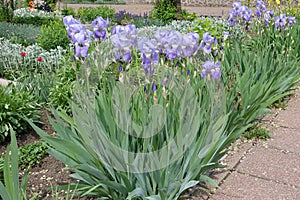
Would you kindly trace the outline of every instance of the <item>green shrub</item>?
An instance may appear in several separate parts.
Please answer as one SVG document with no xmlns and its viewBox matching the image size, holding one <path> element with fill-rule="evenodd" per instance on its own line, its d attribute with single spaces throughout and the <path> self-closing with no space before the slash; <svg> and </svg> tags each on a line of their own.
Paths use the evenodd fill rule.
<svg viewBox="0 0 300 200">
<path fill-rule="evenodd" d="M 76 79 L 76 72 L 71 66 L 67 66 L 65 67 L 57 70 L 56 74 L 56 78 L 54 83 L 50 89 L 49 98 L 49 103 L 55 108 L 62 109 L 66 111 L 66 112 L 70 114 L 71 112 L 71 107 L 72 91 L 74 88 L 74 83 Z"/>
<path fill-rule="evenodd" d="M 76 15 L 76 13 L 74 9 L 69 7 L 64 7 L 61 11 L 62 15 L 65 16 L 71 15 L 74 16 Z"/>
<path fill-rule="evenodd" d="M 90 22 L 99 16 L 100 16 L 105 19 L 107 18 L 112 19 L 114 18 L 115 14 L 115 10 L 106 6 L 99 6 L 101 7 L 93 8 L 85 8 L 83 7 L 78 9 L 77 16 L 84 22 Z"/>
<path fill-rule="evenodd" d="M 45 50 L 56 49 L 58 45 L 65 49 L 68 47 L 70 42 L 68 38 L 66 29 L 62 21 L 58 21 L 56 20 L 47 25 L 43 25 L 40 30 L 40 34 L 37 40 L 38 44 Z"/>
<path fill-rule="evenodd" d="M 3 141 L 9 134 L 9 127 L 11 126 L 17 133 L 21 133 L 25 131 L 29 128 L 28 124 L 24 118 L 25 117 L 34 122 L 38 122 L 40 115 L 40 109 L 38 103 L 38 97 L 34 96 L 31 91 L 21 87 L 17 87 L 12 85 L 8 85 L 10 86 L 4 87 L 0 86 L 0 97 L 1 95 L 0 102 L 0 141 Z"/>
<path fill-rule="evenodd" d="M 172 0 L 159 0 L 157 4 L 154 7 L 152 12 L 150 16 L 151 18 L 158 19 L 169 22 L 170 21 L 177 19 L 178 19 L 179 15 L 178 17 L 176 5 L 173 4 Z"/>
<path fill-rule="evenodd" d="M 23 24 L 15 24 L 4 22 L 0 22 L 0 37 L 3 37 L 10 40 L 11 42 L 16 43 L 23 44 L 21 45 L 27 46 L 36 43 L 36 38 L 38 37 L 40 28 L 36 26 Z"/>
</svg>

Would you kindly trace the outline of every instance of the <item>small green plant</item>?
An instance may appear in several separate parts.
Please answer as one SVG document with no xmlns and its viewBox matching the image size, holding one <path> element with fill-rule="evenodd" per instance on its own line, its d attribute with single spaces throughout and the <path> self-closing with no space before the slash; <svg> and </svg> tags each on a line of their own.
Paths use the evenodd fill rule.
<svg viewBox="0 0 300 200">
<path fill-rule="evenodd" d="M 22 170 L 23 169 L 29 166 L 34 167 L 32 166 L 38 165 L 43 158 L 47 155 L 46 148 L 47 150 L 47 147 L 44 142 L 35 142 L 26 145 L 19 148 L 18 152 L 19 158 L 19 166 Z"/>
<path fill-rule="evenodd" d="M 192 25 L 192 31 L 198 33 L 200 37 L 201 40 L 203 35 L 203 34 L 207 32 L 209 32 L 212 36 L 217 38 L 218 39 L 222 38 L 223 36 L 223 24 L 213 20 L 213 19 L 207 17 L 205 18 L 199 18 L 197 21 L 196 19 Z"/>
<path fill-rule="evenodd" d="M 1 180 L 0 182 L 0 196 L 1 196 L 3 200 L 23 200 L 27 199 L 26 196 L 26 191 L 28 180 L 29 168 L 26 172 L 22 179 L 21 184 L 19 183 L 18 164 L 18 148 L 15 133 L 11 127 L 10 128 L 11 143 L 7 148 L 4 160 L 4 170 L 3 168 L 4 176 L 4 182 L 3 184 Z"/>
<path fill-rule="evenodd" d="M 76 71 L 71 66 L 67 66 L 65 67 L 57 70 L 56 76 L 55 83 L 50 89 L 49 98 L 49 103 L 55 108 L 62 109 L 66 111 L 66 112 L 70 114 L 71 112 L 71 104 L 70 100 L 72 99 L 72 91 L 74 88 L 74 83 L 76 79 Z"/>
<path fill-rule="evenodd" d="M 16 43 L 23 44 L 21 45 L 26 46 L 36 43 L 36 38 L 38 37 L 40 28 L 36 26 L 24 24 L 14 24 L 6 22 L 0 22 L 0 37 L 2 37 L 10 40 L 11 42 Z"/>
<path fill-rule="evenodd" d="M 65 16 L 71 15 L 74 16 L 76 15 L 76 13 L 74 9 L 70 7 L 64 7 L 61 11 L 62 15 Z"/>
<path fill-rule="evenodd" d="M 48 50 L 57 48 L 57 46 L 60 46 L 65 49 L 69 46 L 69 42 L 70 43 L 68 39 L 66 30 L 64 25 L 62 22 L 62 21 L 55 20 L 50 23 L 51 24 L 45 25 L 43 25 L 40 30 L 40 34 L 37 40 L 38 43 L 43 49 Z"/>
<path fill-rule="evenodd" d="M 85 7 L 79 8 L 77 13 L 77 17 L 81 19 L 81 21 L 86 22 L 90 22 L 99 16 L 100 16 L 105 19 L 108 18 L 111 20 L 114 18 L 115 14 L 115 10 L 106 6 L 99 6 L 101 7 L 93 8 L 89 8 Z"/>
<path fill-rule="evenodd" d="M 244 137 L 245 138 L 248 140 L 258 139 L 259 140 L 267 140 L 271 138 L 270 134 L 269 136 L 269 131 L 267 129 L 256 126 L 256 127 L 251 128 L 250 130 L 245 132 Z"/>
<path fill-rule="evenodd" d="M 39 121 L 40 115 L 40 110 L 38 102 L 38 97 L 32 95 L 32 91 L 29 91 L 24 88 L 19 88 L 11 84 L 9 86 L 5 87 L 0 86 L 0 97 L 1 95 L 0 102 L 0 141 L 3 141 L 9 134 L 9 127 L 13 127 L 11 128 L 18 133 L 22 133 L 29 128 L 28 124 L 24 118 L 25 117 L 35 122 Z"/>
<path fill-rule="evenodd" d="M 20 147 L 18 150 L 18 157 L 19 167 L 22 169 L 24 169 L 28 167 L 33 167 L 39 164 L 40 162 L 44 157 L 47 153 L 46 151 L 47 147 L 44 142 L 34 142 L 36 143 L 31 143 Z M 2 181 L 4 177 L 3 175 L 4 163 L 4 156 L 0 156 L 0 181 Z"/>
</svg>

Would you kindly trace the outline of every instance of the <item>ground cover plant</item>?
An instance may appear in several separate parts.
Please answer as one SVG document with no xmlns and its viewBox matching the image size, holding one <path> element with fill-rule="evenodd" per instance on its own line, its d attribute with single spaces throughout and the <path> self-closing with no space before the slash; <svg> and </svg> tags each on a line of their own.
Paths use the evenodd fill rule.
<svg viewBox="0 0 300 200">
<path fill-rule="evenodd" d="M 52 109 L 53 118 L 49 118 L 55 134 L 44 132 L 27 117 L 29 122 L 47 145 L 50 154 L 65 164 L 72 172 L 71 177 L 79 181 L 62 188 L 74 190 L 77 195 L 106 199 L 178 199 L 183 192 L 196 185 L 205 187 L 205 182 L 217 186 L 209 176 L 210 171 L 223 166 L 218 162 L 226 153 L 227 147 L 239 137 L 243 132 L 256 125 L 259 119 L 269 111 L 269 106 L 291 93 L 298 83 L 300 70 L 299 61 L 300 43 L 299 39 L 300 27 L 294 14 L 286 15 L 280 10 L 268 10 L 262 1 L 256 1 L 255 12 L 239 2 L 234 3 L 228 20 L 200 18 L 193 22 L 172 22 L 164 27 L 146 26 L 138 29 L 132 24 L 114 26 L 108 17 L 99 17 L 90 20 L 92 25 L 86 26 L 71 16 L 66 16 L 63 21 L 67 31 L 66 35 L 72 44 L 74 52 L 69 52 L 68 57 L 73 58 L 73 64 L 63 67 L 58 64 L 48 68 L 50 60 L 43 65 L 31 65 L 32 76 L 43 78 L 40 73 L 53 72 L 57 75 L 49 91 L 49 102 L 60 109 Z M 20 71 L 19 66 L 29 53 L 21 47 L 12 45 L 16 50 L 19 61 L 10 63 L 2 61 L 2 75 L 8 77 L 12 77 L 10 68 Z M 256 134 L 267 138 L 267 132 L 260 130 L 255 133 L 248 131 L 245 137 L 251 137 Z M 2 165 L 8 173 L 8 158 Z M 63 64 L 65 56 L 54 58 Z M 11 188 L 6 180 L 6 187 Z M 35 59 L 39 54 L 33 53 Z M 4 47 L 12 44 L 4 43 Z"/>
</svg>

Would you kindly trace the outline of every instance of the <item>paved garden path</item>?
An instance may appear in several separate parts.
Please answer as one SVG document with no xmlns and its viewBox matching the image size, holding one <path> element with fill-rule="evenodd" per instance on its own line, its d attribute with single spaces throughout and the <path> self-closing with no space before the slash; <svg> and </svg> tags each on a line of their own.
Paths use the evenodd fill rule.
<svg viewBox="0 0 300 200">
<path fill-rule="evenodd" d="M 262 200 L 300 200 L 300 90 L 298 89 L 289 102 L 287 108 L 284 110 L 277 111 L 273 114 L 266 116 L 263 121 L 269 128 L 271 137 L 268 141 L 249 142 L 243 143 L 232 152 L 224 161 L 228 165 L 227 169 L 219 171 L 215 177 L 220 186 L 220 188 L 213 192 L 215 194 L 203 195 L 191 199 L 229 200 L 238 200 L 242 199 L 249 200 L 253 199 Z"/>
<path fill-rule="evenodd" d="M 128 12 L 135 14 L 141 14 L 148 13 L 148 14 L 152 11 L 153 7 L 153 5 L 149 4 L 136 4 L 116 5 L 107 5 L 87 4 L 69 4 L 65 5 L 61 4 L 60 7 L 63 8 L 64 6 L 71 7 L 75 9 L 77 9 L 81 7 L 92 7 L 107 6 L 113 8 L 117 12 L 121 10 L 125 10 Z M 194 12 L 199 16 L 222 16 L 223 12 L 226 16 L 231 8 L 225 7 L 197 7 L 199 6 L 193 7 L 187 7 L 183 6 L 182 8 L 187 10 L 187 11 L 192 13 Z"/>
</svg>

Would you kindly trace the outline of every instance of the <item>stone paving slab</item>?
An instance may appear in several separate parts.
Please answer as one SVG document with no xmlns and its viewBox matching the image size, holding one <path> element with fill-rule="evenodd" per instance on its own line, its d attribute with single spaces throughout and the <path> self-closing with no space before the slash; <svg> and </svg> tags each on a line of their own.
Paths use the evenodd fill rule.
<svg viewBox="0 0 300 200">
<path fill-rule="evenodd" d="M 10 83 L 13 82 L 11 83 L 15 84 L 15 82 L 8 80 L 0 78 L 0 86 L 6 86 Z"/>
<path fill-rule="evenodd" d="M 242 163 L 238 167 L 237 171 L 266 179 L 276 181 L 280 183 L 289 184 L 300 188 L 300 155 L 295 154 L 291 153 L 285 153 L 284 151 L 280 151 L 275 149 L 262 147 L 263 146 L 257 146 L 253 151 L 248 154 Z"/>
<path fill-rule="evenodd" d="M 295 200 L 300 199 L 300 189 L 290 186 L 282 184 L 279 184 L 275 182 L 261 179 L 257 178 L 244 174 L 239 173 L 234 171 L 226 180 L 226 181 L 216 193 L 209 198 L 209 200 L 282 200 Z"/>
<path fill-rule="evenodd" d="M 286 109 L 279 112 L 278 116 L 274 119 L 274 123 L 275 123 L 280 126 L 285 127 L 296 129 L 300 129 L 300 94 L 298 89 L 294 95 L 293 95 L 291 99 L 288 103 L 288 105 Z"/>
<path fill-rule="evenodd" d="M 283 150 L 287 152 L 292 152 L 300 155 L 300 130 L 299 130 L 280 128 L 270 133 L 271 137 L 271 139 L 267 142 L 267 146 Z"/>
</svg>

